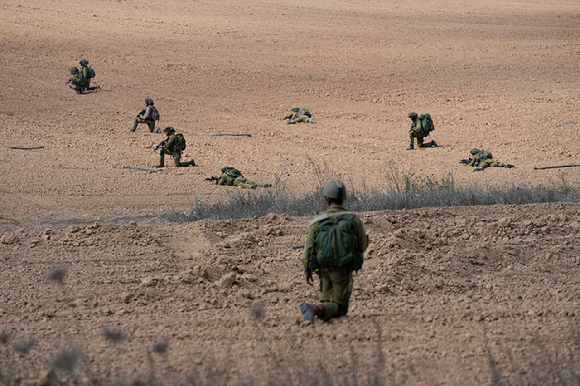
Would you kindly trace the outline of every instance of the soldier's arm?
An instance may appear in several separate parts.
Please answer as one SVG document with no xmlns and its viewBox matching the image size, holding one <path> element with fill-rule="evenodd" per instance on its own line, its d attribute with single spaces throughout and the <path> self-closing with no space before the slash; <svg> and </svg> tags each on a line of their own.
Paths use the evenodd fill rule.
<svg viewBox="0 0 580 386">
<path fill-rule="evenodd" d="M 357 215 L 354 220 L 355 226 L 355 234 L 356 236 L 358 249 L 362 252 L 365 252 L 368 246 L 368 237 L 364 231 L 364 227 L 361 220 Z"/>
<path fill-rule="evenodd" d="M 474 155 L 471 161 L 468 165 L 468 166 L 472 167 L 470 166 L 475 166 L 476 162 L 480 159 L 479 158 L 477 154 L 475 155 Z"/>
<path fill-rule="evenodd" d="M 302 259 L 304 271 L 304 275 L 312 275 L 312 271 L 309 269 L 308 264 L 310 256 L 314 254 L 314 232 L 317 227 L 316 223 L 309 228 L 309 231 L 305 245 Z"/>
<path fill-rule="evenodd" d="M 171 135 L 170 135 L 164 147 L 164 148 L 169 150 L 173 148 L 173 145 L 176 140 L 176 136 L 173 134 Z"/>
<path fill-rule="evenodd" d="M 227 175 L 226 173 L 222 173 L 222 174 L 218 180 L 217 184 L 222 186 L 226 184 L 227 179 Z"/>
</svg>

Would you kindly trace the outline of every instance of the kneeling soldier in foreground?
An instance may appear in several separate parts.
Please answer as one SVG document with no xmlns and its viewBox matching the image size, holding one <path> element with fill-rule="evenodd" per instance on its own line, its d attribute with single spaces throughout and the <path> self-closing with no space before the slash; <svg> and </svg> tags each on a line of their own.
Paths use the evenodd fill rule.
<svg viewBox="0 0 580 386">
<path fill-rule="evenodd" d="M 160 168 L 164 167 L 164 156 L 165 154 L 173 156 L 176 167 L 180 167 L 197 166 L 192 158 L 189 162 L 181 162 L 181 156 L 183 151 L 186 147 L 185 139 L 181 133 L 175 133 L 175 129 L 172 127 L 166 127 L 163 131 L 167 136 L 166 140 L 160 143 L 161 150 L 160 151 L 160 163 L 154 167 Z"/>
<path fill-rule="evenodd" d="M 309 227 L 308 235 L 302 260 L 304 268 L 305 280 L 308 285 L 313 285 L 313 272 L 319 275 L 320 287 L 319 299 L 322 304 L 311 304 L 304 302 L 300 304 L 300 310 L 305 320 L 313 324 L 315 315 L 325 321 L 346 315 L 353 286 L 353 271 L 357 271 L 362 267 L 363 259 L 363 252 L 367 249 L 368 239 L 361 220 L 355 213 L 349 212 L 342 206 L 346 196 L 346 189 L 343 183 L 337 180 L 330 180 L 323 190 L 323 194 L 329 206 L 328 210 L 311 221 Z"/>
</svg>

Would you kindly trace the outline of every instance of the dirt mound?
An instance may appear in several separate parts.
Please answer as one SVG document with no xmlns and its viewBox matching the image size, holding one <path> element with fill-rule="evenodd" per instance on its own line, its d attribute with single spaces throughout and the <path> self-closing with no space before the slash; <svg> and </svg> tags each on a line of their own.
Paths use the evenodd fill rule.
<svg viewBox="0 0 580 386">
<path fill-rule="evenodd" d="M 361 382 L 372 375 L 389 382 L 416 384 L 482 384 L 497 377 L 511 384 L 535 382 L 558 372 L 568 380 L 577 365 L 576 329 L 578 260 L 580 231 L 580 206 L 571 204 L 430 209 L 360 214 L 371 240 L 363 270 L 356 277 L 350 315 L 330 323 L 304 327 L 297 307 L 302 300 L 316 302 L 318 292 L 304 283 L 300 259 L 302 251 L 291 248 L 304 242 L 308 219 L 274 215 L 248 220 L 203 221 L 187 224 L 140 223 L 57 227 L 3 228 L 3 234 L 18 237 L 17 243 L 2 244 L 1 315 L 6 342 L 0 346 L 6 370 L 40 380 L 52 368 L 46 364 L 68 346 L 83 352 L 76 372 L 86 381 L 93 377 L 113 382 L 129 375 L 133 380 L 149 376 L 181 382 L 189 375 L 239 382 L 244 379 L 273 381 L 283 375 L 289 384 L 304 382 L 310 372 L 322 367 L 330 379 L 356 376 Z M 24 354 L 12 347 L 32 335 L 36 343 Z"/>
</svg>

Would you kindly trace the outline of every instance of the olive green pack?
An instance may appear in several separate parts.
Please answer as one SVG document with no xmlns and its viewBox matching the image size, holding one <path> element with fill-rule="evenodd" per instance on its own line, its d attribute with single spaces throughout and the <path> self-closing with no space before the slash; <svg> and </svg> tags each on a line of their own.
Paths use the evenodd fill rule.
<svg viewBox="0 0 580 386">
<path fill-rule="evenodd" d="M 73 84 L 75 84 L 79 86 L 85 86 L 87 83 L 86 78 L 81 74 L 83 73 L 78 73 L 73 75 L 72 74 L 73 80 Z"/>
<path fill-rule="evenodd" d="M 318 223 L 318 228 L 314 234 L 314 255 L 309 258 L 309 267 L 312 271 L 317 272 L 324 270 L 348 267 L 352 267 L 353 271 L 358 271 L 362 267 L 363 261 L 363 254 L 358 250 L 353 219 L 357 215 L 350 212 L 339 212 L 332 214 L 324 214 L 312 220 L 311 227 L 314 223 Z"/>
<path fill-rule="evenodd" d="M 488 159 L 492 159 L 493 157 L 492 153 L 489 151 L 485 150 L 481 150 L 479 153 L 479 160 L 482 161 Z"/>
<path fill-rule="evenodd" d="M 175 133 L 176 140 L 176 144 L 174 145 L 174 149 L 180 151 L 181 151 L 185 150 L 186 146 L 186 142 L 182 133 L 177 133 L 176 135 Z"/>
<path fill-rule="evenodd" d="M 231 186 L 236 178 L 241 177 L 243 176 L 241 172 L 238 170 L 234 168 L 228 168 L 226 172 L 227 176 L 227 181 L 226 179 L 227 185 Z"/>
<path fill-rule="evenodd" d="M 90 79 L 95 77 L 96 75 L 95 71 L 90 67 L 87 67 L 88 72 L 87 74 L 87 78 Z"/>
<path fill-rule="evenodd" d="M 430 114 L 426 113 L 425 114 L 421 114 L 419 118 L 421 122 L 421 127 L 423 132 L 427 135 L 432 131 L 434 130 L 434 125 L 432 120 L 430 116 Z"/>
<path fill-rule="evenodd" d="M 160 115 L 158 111 L 155 107 L 151 105 L 150 108 L 150 119 L 154 121 L 158 121 L 160 119 Z M 183 140 L 184 148 L 185 150 L 185 140 Z"/>
</svg>

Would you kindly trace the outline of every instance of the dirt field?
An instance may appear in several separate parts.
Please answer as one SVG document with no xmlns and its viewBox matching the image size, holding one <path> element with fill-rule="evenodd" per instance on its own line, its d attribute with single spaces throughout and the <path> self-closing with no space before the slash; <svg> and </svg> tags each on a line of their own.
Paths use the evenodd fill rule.
<svg viewBox="0 0 580 386">
<path fill-rule="evenodd" d="M 0 370 L 25 382 L 41 383 L 59 346 L 79 347 L 83 354 L 77 373 L 82 382 L 95 377 L 107 382 L 153 378 L 169 384 L 184 383 L 187 376 L 204 375 L 202 382 L 293 384 L 312 384 L 315 379 L 332 378 L 336 384 L 366 384 L 375 376 L 387 384 L 423 385 L 510 384 L 576 384 L 580 383 L 578 322 L 580 206 L 572 204 L 432 209 L 361 214 L 372 240 L 365 267 L 357 278 L 350 315 L 333 323 L 304 327 L 297 323 L 299 302 L 316 300 L 316 291 L 304 285 L 297 251 L 290 246 L 303 244 L 308 219 L 277 216 L 235 221 L 205 221 L 184 225 L 141 221 L 116 226 L 105 221 L 112 217 L 144 218 L 171 209 L 188 210 L 191 198 L 214 199 L 234 190 L 203 181 L 225 164 L 238 168 L 249 178 L 268 183 L 284 172 L 286 185 L 299 194 L 317 186 L 315 167 L 324 167 L 354 185 L 380 189 L 391 172 L 439 177 L 449 174 L 460 184 L 580 184 L 580 168 L 537 170 L 533 167 L 579 164 L 580 12 L 577 1 L 375 1 L 177 1 L 152 2 L 116 0 L 0 1 L 0 115 L 1 119 L 0 252 Z M 135 134 L 128 131 L 148 96 L 161 113 L 160 127 L 174 126 L 189 142 L 183 160 L 194 158 L 199 167 L 175 169 L 169 156 L 162 174 L 134 171 L 123 166 L 152 168 L 159 160 L 152 148 L 165 137 L 140 125 Z M 408 151 L 409 111 L 430 113 L 437 127 L 431 136 L 441 147 Z M 64 84 L 81 58 L 89 60 L 103 91 L 77 96 Z M 515 164 L 515 169 L 497 168 L 478 173 L 458 163 L 473 147 L 489 149 L 498 160 Z M 296 106 L 309 108 L 318 123 L 287 125 L 280 119 Z M 56 267 L 65 267 L 67 274 L 61 285 L 46 278 Z M 21 340 L 34 335 L 35 345 L 27 352 Z M 233 285 L 224 284 L 223 275 L 237 273 Z M 226 133 L 248 133 L 252 137 L 208 136 Z M 44 146 L 36 151 L 6 148 Z M 66 226 L 78 220 L 90 225 Z"/>
</svg>

